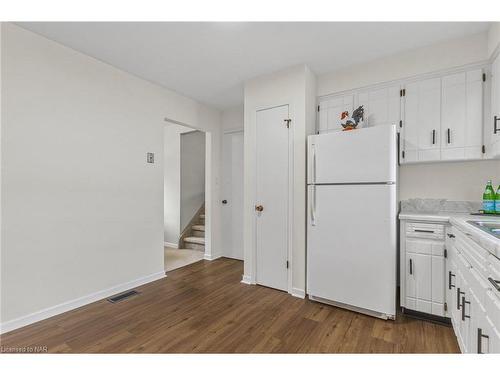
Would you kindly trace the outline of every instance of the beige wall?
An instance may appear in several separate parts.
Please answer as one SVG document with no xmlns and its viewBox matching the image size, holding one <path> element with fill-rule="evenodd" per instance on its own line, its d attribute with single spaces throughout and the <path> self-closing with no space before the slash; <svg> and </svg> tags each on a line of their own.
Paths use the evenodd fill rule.
<svg viewBox="0 0 500 375">
<path fill-rule="evenodd" d="M 130 287 L 164 275 L 163 246 L 163 133 L 165 116 L 208 132 L 213 146 L 207 154 L 213 161 L 213 169 L 207 178 L 213 199 L 206 215 L 213 230 L 213 251 L 217 250 L 220 235 L 218 190 L 220 151 L 220 112 L 190 99 L 130 75 L 113 67 L 14 25 L 3 23 L 1 37 L 2 58 L 1 129 L 2 177 L 1 268 L 1 330 L 12 329 L 52 315 Z M 146 163 L 146 152 L 155 152 L 155 164 Z"/>
<path fill-rule="evenodd" d="M 482 200 L 482 194 L 486 185 L 486 181 L 491 179 L 495 185 L 495 189 L 500 183 L 500 160 L 487 160 L 483 161 L 457 162 L 426 164 L 404 165 L 400 167 L 400 200 L 412 198 L 446 198 L 452 200 L 463 200 L 478 201 Z"/>
</svg>

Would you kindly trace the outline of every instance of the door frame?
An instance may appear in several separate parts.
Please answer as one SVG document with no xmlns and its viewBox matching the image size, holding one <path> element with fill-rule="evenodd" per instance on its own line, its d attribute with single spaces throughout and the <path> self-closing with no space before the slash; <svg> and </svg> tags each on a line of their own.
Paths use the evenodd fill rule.
<svg viewBox="0 0 500 375">
<path fill-rule="evenodd" d="M 214 193 L 212 190 L 212 174 L 214 170 L 212 157 L 213 141 L 213 135 L 211 131 L 186 123 L 165 117 L 163 121 L 175 124 L 190 128 L 194 131 L 202 131 L 205 135 L 205 210 L 205 243 L 204 260 L 214 260 L 220 256 L 214 256 L 212 251 L 213 247 L 213 233 L 212 216 L 214 211 L 213 209 L 214 205 L 213 203 Z"/>
<path fill-rule="evenodd" d="M 254 113 L 254 134 L 252 146 L 255 152 L 257 149 L 257 144 L 258 140 L 256 135 L 257 125 L 257 112 L 276 108 L 284 106 L 288 106 L 288 118 L 292 119 L 288 135 L 288 212 L 287 235 L 287 258 L 288 262 L 287 277 L 287 292 L 292 294 L 292 279 L 293 259 L 292 255 L 293 243 L 293 236 L 294 212 L 293 208 L 294 186 L 294 168 L 293 170 L 294 161 L 293 157 L 294 153 L 294 146 L 293 142 L 294 138 L 294 122 L 293 107 L 290 101 L 289 103 L 279 103 L 272 105 L 259 106 L 255 108 Z M 257 223 L 257 217 L 253 209 L 252 232 L 253 241 L 252 248 L 252 273 L 249 280 L 251 284 L 257 284 L 256 280 L 257 270 L 257 233 L 256 229 Z M 253 204 L 256 204 L 257 182 L 258 175 L 256 175 L 257 163 L 257 155 L 254 151 L 254 170 L 255 180 L 252 188 Z"/>
<path fill-rule="evenodd" d="M 221 153 L 221 157 L 225 157 L 223 156 L 224 148 L 224 136 L 229 135 L 241 133 L 243 136 L 243 141 L 244 139 L 244 129 L 245 128 L 241 127 L 239 128 L 235 128 L 227 129 L 222 132 L 222 138 L 221 147 L 222 149 Z M 221 249 L 223 256 L 227 257 L 227 254 L 222 244 L 223 242 L 221 239 Z M 244 258 L 244 235 L 242 239 L 243 253 L 243 260 Z M 241 213 L 242 217 L 243 220 L 244 218 L 244 205 Z M 226 167 L 224 165 L 224 161 L 222 161 L 221 166 L 222 170 L 223 169 Z M 224 171 L 225 170 L 223 170 L 221 176 L 221 181 L 223 181 Z M 222 223 L 223 212 L 221 209 L 221 221 Z M 223 194 L 222 185 L 221 187 L 221 194 Z M 244 199 L 244 192 L 242 195 L 243 201 Z M 244 182 L 242 187 L 244 191 Z M 243 144 L 243 149 L 244 147 L 244 142 Z M 244 148 L 243 150 L 243 155 L 244 153 Z M 231 189 L 232 191 L 232 187 L 231 185 Z"/>
</svg>

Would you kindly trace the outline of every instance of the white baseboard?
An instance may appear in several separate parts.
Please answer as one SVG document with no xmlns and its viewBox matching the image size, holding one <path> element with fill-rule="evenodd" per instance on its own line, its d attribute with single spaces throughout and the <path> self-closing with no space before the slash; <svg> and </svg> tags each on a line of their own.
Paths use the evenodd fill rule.
<svg viewBox="0 0 500 375">
<path fill-rule="evenodd" d="M 178 248 L 178 244 L 177 243 L 165 242 L 164 243 L 164 247 L 177 248 Z"/>
<path fill-rule="evenodd" d="M 221 255 L 214 255 L 204 254 L 204 260 L 206 260 L 211 261 L 216 259 L 221 258 Z"/>
<path fill-rule="evenodd" d="M 302 289 L 296 288 L 292 288 L 291 292 L 290 294 L 295 297 L 299 298 L 304 299 L 306 294 L 305 295 L 305 291 Z"/>
<path fill-rule="evenodd" d="M 75 299 L 29 314 L 0 324 L 0 334 L 8 332 L 34 323 L 60 314 L 80 307 L 128 290 L 160 279 L 166 277 L 165 271 L 162 271 L 146 276 L 103 290 Z"/>
<path fill-rule="evenodd" d="M 242 283 L 246 284 L 251 285 L 253 284 L 251 280 L 251 277 L 247 275 L 243 275 L 241 282 Z"/>
</svg>

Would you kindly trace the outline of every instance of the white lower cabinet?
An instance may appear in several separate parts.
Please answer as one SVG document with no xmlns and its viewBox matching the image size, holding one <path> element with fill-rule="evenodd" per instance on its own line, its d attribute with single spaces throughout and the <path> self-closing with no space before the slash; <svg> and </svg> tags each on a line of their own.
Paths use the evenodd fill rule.
<svg viewBox="0 0 500 375">
<path fill-rule="evenodd" d="M 474 241 L 471 235 L 454 226 L 429 222 L 417 222 L 401 220 L 401 262 L 400 277 L 401 291 L 401 306 L 407 309 L 450 319 L 462 353 L 500 353 L 500 280 L 500 264 L 500 260 L 491 254 Z"/>
<path fill-rule="evenodd" d="M 448 227 L 446 246 L 448 257 L 446 261 L 446 302 L 448 306 L 448 312 L 462 353 L 500 353 L 500 293 L 489 279 L 494 279 L 490 270 L 494 269 L 500 261 L 480 247 L 473 239 L 456 227 Z"/>
<path fill-rule="evenodd" d="M 445 273 L 444 250 L 444 225 L 409 222 L 403 222 L 402 227 L 403 239 L 401 244 L 404 251 L 401 261 L 401 275 L 405 275 L 401 280 L 401 305 L 407 309 L 439 316 L 445 316 Z"/>
</svg>

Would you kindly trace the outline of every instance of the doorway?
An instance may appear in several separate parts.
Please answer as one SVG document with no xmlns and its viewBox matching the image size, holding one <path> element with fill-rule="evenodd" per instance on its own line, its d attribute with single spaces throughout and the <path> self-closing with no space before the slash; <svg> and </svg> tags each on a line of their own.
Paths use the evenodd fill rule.
<svg viewBox="0 0 500 375">
<path fill-rule="evenodd" d="M 223 256 L 243 261 L 243 170 L 244 134 L 242 130 L 224 132 L 223 139 L 223 169 L 222 192 L 222 226 L 223 230 L 222 243 Z"/>
<path fill-rule="evenodd" d="M 285 105 L 257 111 L 256 116 L 256 190 L 255 215 L 256 253 L 256 283 L 281 290 L 288 290 L 288 278 L 289 220 L 290 153 L 289 122 L 289 105 Z"/>
<path fill-rule="evenodd" d="M 164 259 L 165 271 L 170 271 L 204 259 L 206 246 L 205 219 L 205 202 L 207 198 L 205 191 L 206 178 L 205 173 L 207 161 L 206 154 L 206 146 L 207 138 L 205 133 L 177 123 L 167 122 L 164 127 Z"/>
</svg>

